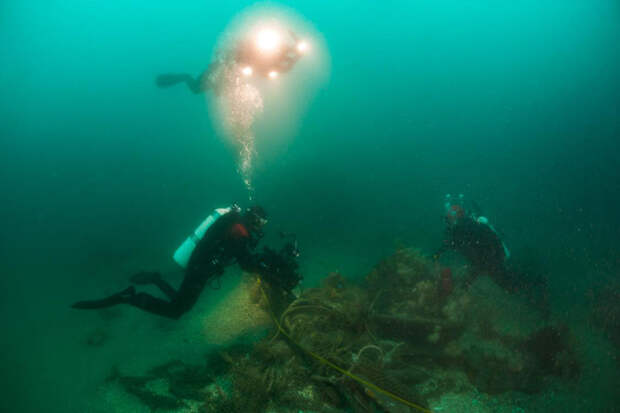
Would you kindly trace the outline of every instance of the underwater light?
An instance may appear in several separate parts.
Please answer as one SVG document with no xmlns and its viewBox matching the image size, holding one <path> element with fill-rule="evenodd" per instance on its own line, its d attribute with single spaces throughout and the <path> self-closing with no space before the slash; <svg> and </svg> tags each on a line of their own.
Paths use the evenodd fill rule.
<svg viewBox="0 0 620 413">
<path fill-rule="evenodd" d="M 305 41 L 301 41 L 297 44 L 297 48 L 298 52 L 303 54 L 304 53 L 308 50 L 309 46 L 307 42 Z"/>
<path fill-rule="evenodd" d="M 244 76 L 251 76 L 253 74 L 253 70 L 252 67 L 248 66 L 245 66 L 241 71 Z"/>
<path fill-rule="evenodd" d="M 281 41 L 281 37 L 278 32 L 272 29 L 267 28 L 261 30 L 257 33 L 256 40 L 256 45 L 259 50 L 264 53 L 271 53 L 277 50 L 280 45 Z"/>
<path fill-rule="evenodd" d="M 279 73 L 276 71 L 270 71 L 268 74 L 268 75 L 270 79 L 274 79 L 278 77 Z"/>
</svg>

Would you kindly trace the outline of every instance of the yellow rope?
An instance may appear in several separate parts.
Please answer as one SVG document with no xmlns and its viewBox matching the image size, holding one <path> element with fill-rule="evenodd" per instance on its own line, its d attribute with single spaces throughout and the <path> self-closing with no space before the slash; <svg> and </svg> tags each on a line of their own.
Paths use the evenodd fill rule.
<svg viewBox="0 0 620 413">
<path fill-rule="evenodd" d="M 432 413 L 432 411 L 428 409 L 398 396 L 372 383 L 367 381 L 360 377 L 342 368 L 319 355 L 311 351 L 304 348 L 289 335 L 280 324 L 272 311 L 269 299 L 261 283 L 261 278 L 257 279 L 261 291 L 267 303 L 267 309 L 279 332 L 281 333 L 306 353 L 322 363 L 332 368 L 356 381 L 361 384 L 379 393 L 381 393 L 401 403 L 425 413 Z"/>
</svg>

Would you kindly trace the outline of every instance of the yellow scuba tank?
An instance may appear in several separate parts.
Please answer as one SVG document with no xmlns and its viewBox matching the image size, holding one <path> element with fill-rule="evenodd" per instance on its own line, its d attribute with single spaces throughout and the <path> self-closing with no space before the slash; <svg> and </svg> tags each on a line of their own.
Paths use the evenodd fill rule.
<svg viewBox="0 0 620 413">
<path fill-rule="evenodd" d="M 183 268 L 186 268 L 192 253 L 198 243 L 204 236 L 207 230 L 216 222 L 218 218 L 226 214 L 232 210 L 231 206 L 226 208 L 217 208 L 198 226 L 176 250 L 173 255 L 173 259 Z"/>
</svg>

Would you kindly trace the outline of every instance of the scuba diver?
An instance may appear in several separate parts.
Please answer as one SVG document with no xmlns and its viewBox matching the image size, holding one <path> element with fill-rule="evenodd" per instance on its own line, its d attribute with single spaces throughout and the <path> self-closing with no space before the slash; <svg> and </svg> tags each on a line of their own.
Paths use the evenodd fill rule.
<svg viewBox="0 0 620 413">
<path fill-rule="evenodd" d="M 206 71 L 196 77 L 186 73 L 176 74 L 171 73 L 167 74 L 158 75 L 155 80 L 156 84 L 159 88 L 165 88 L 176 85 L 184 82 L 190 91 L 195 94 L 199 94 L 204 92 L 213 88 L 213 86 L 209 80 L 209 74 L 214 72 L 216 67 L 216 63 L 211 63 Z"/>
<path fill-rule="evenodd" d="M 438 261 L 442 254 L 450 250 L 455 251 L 464 256 L 473 268 L 471 274 L 473 278 L 479 273 L 486 273 L 496 279 L 501 286 L 507 275 L 506 266 L 506 261 L 510 256 L 510 252 L 494 228 L 489 222 L 487 218 L 481 215 L 480 209 L 476 203 L 472 202 L 466 205 L 463 194 L 453 198 L 449 193 L 445 199 L 445 213 L 444 218 L 446 226 L 446 234 L 443 245 L 432 256 Z"/>
<path fill-rule="evenodd" d="M 256 246 L 263 235 L 262 228 L 268 220 L 263 207 L 254 206 L 242 211 L 238 206 L 234 205 L 228 208 L 217 209 L 199 225 L 199 226 L 174 253 L 174 260 L 185 269 L 185 276 L 178 291 L 164 280 L 158 272 L 140 272 L 131 277 L 131 282 L 137 285 L 153 284 L 159 288 L 169 300 L 164 300 L 142 292 L 136 292 L 134 285 L 103 299 L 77 302 L 71 306 L 77 309 L 99 309 L 121 304 L 128 304 L 148 312 L 173 319 L 177 319 L 193 307 L 207 283 L 223 274 L 226 267 L 236 261 L 244 271 L 260 274 L 272 287 L 278 287 L 284 295 L 292 295 L 291 291 L 302 278 L 297 272 L 298 265 L 296 260 L 298 253 L 296 242 L 288 242 L 281 251 L 277 252 L 269 248 L 264 248 L 262 253 L 255 253 Z"/>
<path fill-rule="evenodd" d="M 171 73 L 157 76 L 155 82 L 158 87 L 165 88 L 184 83 L 192 93 L 197 94 L 211 90 L 218 94 L 227 77 L 225 72 L 231 69 L 239 75 L 246 77 L 256 75 L 260 77 L 272 79 L 290 71 L 308 48 L 308 43 L 300 39 L 292 30 L 279 30 L 266 28 L 256 31 L 250 32 L 239 41 L 232 50 L 217 54 L 215 59 L 203 73 L 196 77 L 186 73 L 178 74 Z"/>
</svg>

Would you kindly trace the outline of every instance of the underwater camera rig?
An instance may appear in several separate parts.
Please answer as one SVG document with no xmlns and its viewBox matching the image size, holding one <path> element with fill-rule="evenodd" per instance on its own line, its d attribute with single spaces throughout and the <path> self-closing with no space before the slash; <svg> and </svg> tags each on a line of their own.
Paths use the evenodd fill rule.
<svg viewBox="0 0 620 413">
<path fill-rule="evenodd" d="M 295 288 L 302 279 L 302 277 L 298 272 L 299 265 L 297 260 L 299 253 L 297 242 L 294 236 L 287 236 L 293 239 L 289 241 L 278 251 L 264 246 L 263 251 L 260 255 L 260 260 L 261 274 L 262 278 L 270 284 L 278 287 L 288 292 Z"/>
</svg>

